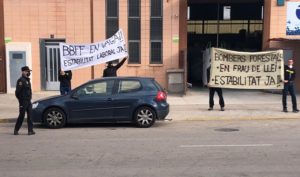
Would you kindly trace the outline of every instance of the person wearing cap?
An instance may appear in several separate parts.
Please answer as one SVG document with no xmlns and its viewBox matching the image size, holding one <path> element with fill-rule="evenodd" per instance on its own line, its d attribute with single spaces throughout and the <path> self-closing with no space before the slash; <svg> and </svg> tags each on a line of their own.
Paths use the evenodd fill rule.
<svg viewBox="0 0 300 177">
<path fill-rule="evenodd" d="M 123 58 L 123 60 L 115 66 L 114 66 L 112 61 L 108 62 L 107 68 L 103 71 L 103 77 L 113 77 L 117 76 L 117 70 L 123 65 L 127 58 L 125 58 L 127 57 Z"/>
<path fill-rule="evenodd" d="M 71 90 L 71 86 L 72 72 L 70 70 L 66 71 L 64 71 L 60 70 L 59 72 L 59 76 L 58 78 L 60 82 L 60 91 L 61 95 L 63 95 L 68 94 Z"/>
<path fill-rule="evenodd" d="M 298 113 L 299 111 L 297 107 L 297 103 L 295 91 L 295 81 L 296 71 L 293 65 L 294 63 L 293 59 L 289 59 L 288 61 L 288 65 L 285 65 L 284 68 L 284 88 L 282 92 L 282 96 L 283 112 L 288 112 L 287 107 L 287 98 L 288 92 L 290 93 L 292 100 L 293 111 L 294 113 Z"/>
<path fill-rule="evenodd" d="M 33 130 L 33 124 L 31 119 L 32 105 L 31 101 L 32 97 L 32 92 L 30 80 L 29 75 L 30 77 L 31 71 L 28 66 L 21 67 L 22 75 L 17 81 L 15 93 L 15 95 L 17 98 L 19 102 L 19 114 L 15 127 L 14 131 L 14 135 L 18 135 L 19 134 L 18 132 L 21 127 L 25 116 L 25 112 L 27 112 L 28 136 L 29 135 L 34 135 L 35 133 Z"/>
</svg>

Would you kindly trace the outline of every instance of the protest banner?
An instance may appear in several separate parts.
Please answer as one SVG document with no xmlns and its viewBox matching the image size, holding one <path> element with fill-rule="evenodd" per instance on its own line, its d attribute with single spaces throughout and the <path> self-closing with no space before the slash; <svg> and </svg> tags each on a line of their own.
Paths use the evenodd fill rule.
<svg viewBox="0 0 300 177">
<path fill-rule="evenodd" d="M 60 43 L 60 63 L 62 71 L 77 69 L 95 65 L 122 58 L 127 57 L 128 53 L 126 47 L 124 36 L 122 30 L 120 30 L 110 38 L 104 41 L 99 42 L 90 44 L 72 44 Z"/>
<path fill-rule="evenodd" d="M 211 66 L 209 86 L 212 87 L 226 88 L 243 89 L 283 89 L 284 84 L 283 83 L 284 70 L 283 51 L 281 50 L 261 52 L 239 52 L 233 51 L 217 48 L 212 48 L 211 55 Z"/>
</svg>

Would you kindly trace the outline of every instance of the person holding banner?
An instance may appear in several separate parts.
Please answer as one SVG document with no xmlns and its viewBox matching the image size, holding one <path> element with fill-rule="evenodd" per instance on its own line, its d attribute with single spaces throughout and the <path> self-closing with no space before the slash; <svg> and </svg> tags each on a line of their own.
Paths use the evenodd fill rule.
<svg viewBox="0 0 300 177">
<path fill-rule="evenodd" d="M 72 73 L 69 69 L 69 71 L 64 71 L 60 70 L 59 72 L 59 76 L 58 78 L 60 82 L 60 91 L 61 95 L 63 95 L 68 94 L 71 90 L 71 85 Z"/>
<path fill-rule="evenodd" d="M 209 85 L 210 79 L 210 73 L 211 65 L 207 70 L 207 77 L 208 85 L 207 85 L 209 88 L 209 109 L 208 109 L 209 111 L 213 110 L 214 102 L 214 95 L 216 91 L 219 97 L 219 102 L 221 109 L 219 110 L 224 111 L 225 111 L 224 106 L 225 108 L 225 105 L 222 92 L 222 88 L 212 87 Z"/>
<path fill-rule="evenodd" d="M 294 67 L 293 66 L 293 59 L 289 59 L 288 61 L 288 65 L 285 65 L 284 68 L 284 88 L 282 94 L 282 100 L 283 108 L 283 112 L 288 112 L 287 107 L 287 97 L 288 91 L 290 94 L 292 99 L 293 111 L 294 113 L 298 113 L 299 111 L 297 107 L 297 102 L 295 92 L 295 84 L 294 84 L 296 72 Z"/>
<path fill-rule="evenodd" d="M 103 71 L 103 77 L 116 77 L 117 75 L 117 70 L 124 64 L 127 59 L 127 57 L 125 57 L 124 59 L 115 66 L 114 66 L 112 61 L 108 62 L 107 68 Z"/>
</svg>

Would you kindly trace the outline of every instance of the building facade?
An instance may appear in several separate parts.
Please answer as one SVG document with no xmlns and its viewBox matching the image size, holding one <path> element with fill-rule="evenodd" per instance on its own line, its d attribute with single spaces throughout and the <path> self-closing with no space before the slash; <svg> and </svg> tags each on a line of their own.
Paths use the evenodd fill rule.
<svg viewBox="0 0 300 177">
<path fill-rule="evenodd" d="M 242 2 L 238 0 L 0 0 L 0 83 L 0 92 L 9 92 L 9 86 L 13 86 L 16 73 L 15 68 L 10 68 L 17 59 L 26 58 L 33 71 L 32 80 L 33 91 L 50 90 L 56 90 L 59 58 L 58 42 L 75 43 L 89 43 L 103 40 L 115 33 L 118 29 L 122 29 L 127 40 L 127 47 L 130 55 L 128 60 L 118 72 L 118 76 L 144 76 L 153 77 L 167 89 L 168 83 L 167 71 L 174 69 L 184 69 L 188 81 L 194 77 L 188 77 L 199 70 L 195 67 L 189 67 L 187 63 L 192 63 L 191 51 L 204 51 L 204 47 L 199 50 L 194 46 L 198 46 L 201 40 L 201 45 L 213 47 L 229 46 L 228 49 L 237 49 L 230 45 L 226 45 L 226 35 L 229 39 L 242 37 L 244 31 L 250 36 L 248 41 L 253 41 L 246 50 L 251 48 L 257 50 L 284 49 L 287 57 L 294 57 L 296 66 L 300 70 L 300 63 L 298 59 L 300 55 L 299 46 L 300 35 L 286 35 L 287 2 L 297 2 L 297 0 L 289 0 L 283 4 L 278 4 L 277 0 L 246 0 Z M 100 78 L 105 67 L 105 63 L 96 66 L 73 71 L 72 88 L 94 78 Z M 253 11 L 249 11 L 250 15 L 243 14 L 243 6 L 253 7 Z M 232 9 L 231 16 L 225 17 L 225 8 Z M 213 9 L 201 15 L 201 9 Z M 17 53 L 25 49 L 30 54 Z M 300 71 L 297 75 L 297 82 L 300 82 Z M 6 58 L 4 46 L 6 44 Z M 199 81 L 195 80 L 196 86 Z M 192 44 L 193 40 L 198 42 Z"/>
<path fill-rule="evenodd" d="M 300 32 L 292 34 L 288 34 L 288 29 L 290 21 L 288 15 L 289 14 L 294 14 L 292 15 L 298 14 L 298 18 L 294 20 L 296 20 L 297 27 L 295 28 L 300 28 L 300 14 L 299 10 L 294 10 L 300 8 L 300 2 L 297 0 L 293 0 L 285 1 L 284 5 L 282 4 L 278 4 L 277 1 L 270 0 L 265 2 L 265 15 L 264 23 L 263 46 L 263 50 L 283 49 L 285 53 L 285 60 L 292 58 L 294 59 L 294 64 L 297 71 L 296 76 L 296 81 L 297 91 L 300 92 L 300 49 L 299 51 L 300 45 Z M 294 6 L 292 8 L 287 6 Z"/>
</svg>

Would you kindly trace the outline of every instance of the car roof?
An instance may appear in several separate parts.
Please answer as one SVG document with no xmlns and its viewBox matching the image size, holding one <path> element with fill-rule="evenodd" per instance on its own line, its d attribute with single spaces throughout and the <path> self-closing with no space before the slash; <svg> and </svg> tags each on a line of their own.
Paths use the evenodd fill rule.
<svg viewBox="0 0 300 177">
<path fill-rule="evenodd" d="M 123 76 L 119 77 L 119 76 L 117 77 L 107 77 L 99 78 L 88 81 L 89 82 L 99 81 L 104 80 L 112 80 L 127 79 L 136 79 L 140 80 L 147 79 L 145 80 L 151 79 L 151 80 L 155 78 L 149 77 L 139 77 L 129 76 L 127 77 Z"/>
</svg>

